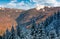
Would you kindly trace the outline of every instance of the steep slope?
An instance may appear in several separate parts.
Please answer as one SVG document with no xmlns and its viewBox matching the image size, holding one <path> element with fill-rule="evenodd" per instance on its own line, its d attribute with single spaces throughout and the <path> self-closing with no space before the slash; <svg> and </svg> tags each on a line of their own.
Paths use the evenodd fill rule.
<svg viewBox="0 0 60 39">
<path fill-rule="evenodd" d="M 32 23 L 32 19 L 35 19 L 36 23 L 38 24 L 38 23 L 43 23 L 44 26 L 45 26 L 47 32 L 52 29 L 50 28 L 52 23 L 53 24 L 53 23 L 57 23 L 56 25 L 52 25 L 52 27 L 54 26 L 54 27 L 58 27 L 56 25 L 59 25 L 60 24 L 60 21 L 58 21 L 58 20 L 60 20 L 60 7 L 51 7 L 49 8 L 49 7 L 44 7 L 43 9 L 37 10 L 34 8 L 34 9 L 30 9 L 30 10 L 28 10 L 21 13 L 19 17 L 16 20 L 18 24 L 20 24 L 21 27 L 22 27 L 22 29 L 25 32 L 28 31 L 28 28 L 30 28 Z M 59 22 L 57 23 L 57 22 Z M 57 21 L 56 21 L 57 20 Z M 54 21 L 55 21 L 55 22 Z M 59 24 L 58 24 L 59 23 Z"/>
<path fill-rule="evenodd" d="M 53 16 L 56 11 L 57 13 L 60 9 L 60 7 L 52 7 L 50 8 L 46 7 L 44 8 L 39 10 L 34 9 L 36 8 L 32 9 L 31 9 L 27 11 L 22 12 L 22 14 L 20 14 L 20 16 L 16 19 L 17 21 L 17 23 L 22 24 L 26 23 L 25 24 L 28 22 L 31 22 L 31 19 L 36 19 L 36 23 L 38 23 L 42 21 L 46 20 L 46 18 L 50 17 L 48 16 Z M 44 9 L 45 11 L 42 10 Z"/>
<path fill-rule="evenodd" d="M 7 28 L 10 30 L 12 25 L 14 25 L 14 28 L 17 24 L 15 19 L 19 16 L 19 14 L 23 11 L 25 10 L 15 9 L 5 8 L 1 8 L 0 6 L 0 34 L 1 36 L 3 32 L 4 33 Z"/>
</svg>

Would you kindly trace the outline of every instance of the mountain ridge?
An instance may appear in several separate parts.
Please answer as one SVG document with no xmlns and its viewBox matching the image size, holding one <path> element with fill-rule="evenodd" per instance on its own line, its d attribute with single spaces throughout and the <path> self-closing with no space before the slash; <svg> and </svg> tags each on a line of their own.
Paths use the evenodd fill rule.
<svg viewBox="0 0 60 39">
<path fill-rule="evenodd" d="M 20 17 L 25 17 L 28 21 L 30 17 L 38 17 L 38 15 L 46 15 L 49 16 L 49 15 L 51 16 L 51 15 L 53 15 L 53 13 L 58 12 L 60 10 L 60 7 L 48 8 L 48 7 L 43 8 L 45 9 L 45 11 L 43 11 L 41 8 L 38 12 L 35 8 L 34 9 L 32 9 L 22 12 L 22 16 L 21 16 L 21 14 L 20 14 Z M 21 19 L 19 19 L 19 17 L 17 19 L 18 22 L 19 22 L 19 20 L 21 20 Z M 28 14 L 24 16 L 24 14 Z M 25 16 L 26 16 L 26 17 Z M 23 21 L 24 22 L 24 21 Z"/>
<path fill-rule="evenodd" d="M 51 27 L 53 27 L 53 26 L 51 26 L 51 22 L 53 24 L 53 21 L 58 20 L 59 19 L 60 20 L 60 7 L 52 7 L 52 8 L 45 7 L 44 9 L 45 9 L 45 11 L 43 11 L 43 9 L 41 9 L 37 11 L 35 8 L 34 9 L 32 9 L 22 12 L 22 14 L 20 14 L 20 16 L 16 20 L 18 25 L 20 25 L 20 27 L 24 28 L 22 29 L 24 32 L 28 32 L 26 30 L 29 30 L 31 28 L 32 25 L 31 24 L 32 24 L 32 19 L 34 19 L 36 23 L 36 24 L 39 24 L 42 23 L 45 26 L 46 30 L 48 32 L 49 30 L 52 30 L 52 29 L 50 29 Z M 54 25 L 54 27 L 58 27 Z M 59 24 L 56 24 L 56 25 L 59 25 Z M 57 28 L 56 31 L 57 31 Z M 60 23 L 58 22 L 58 23 Z M 49 28 L 47 29 L 47 28 Z M 57 22 L 57 21 L 56 22 Z M 28 27 L 28 28 L 27 27 Z M 24 30 L 25 30 L 25 31 Z"/>
</svg>

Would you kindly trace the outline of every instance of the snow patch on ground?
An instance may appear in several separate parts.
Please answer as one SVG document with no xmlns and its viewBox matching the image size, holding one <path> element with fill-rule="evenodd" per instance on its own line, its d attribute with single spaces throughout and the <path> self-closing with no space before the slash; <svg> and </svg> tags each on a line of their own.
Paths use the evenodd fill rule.
<svg viewBox="0 0 60 39">
<path fill-rule="evenodd" d="M 46 6 L 42 5 L 39 5 L 37 4 L 36 10 L 39 10 L 44 8 Z"/>
</svg>

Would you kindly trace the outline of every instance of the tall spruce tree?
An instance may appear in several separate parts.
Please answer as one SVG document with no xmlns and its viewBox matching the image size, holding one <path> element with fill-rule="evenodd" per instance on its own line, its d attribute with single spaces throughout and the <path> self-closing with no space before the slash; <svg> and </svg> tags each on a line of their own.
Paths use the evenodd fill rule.
<svg viewBox="0 0 60 39">
<path fill-rule="evenodd" d="M 12 25 L 11 32 L 10 39 L 16 39 L 15 31 L 13 26 Z"/>
<path fill-rule="evenodd" d="M 58 30 L 58 39 L 60 39 L 60 30 Z"/>
<path fill-rule="evenodd" d="M 0 39 L 2 39 L 2 36 L 0 36 Z"/>
<path fill-rule="evenodd" d="M 38 24 L 38 32 L 37 36 L 38 38 L 36 39 L 47 39 L 46 33 L 44 27 L 43 23 L 39 23 L 41 24 Z"/>
<path fill-rule="evenodd" d="M 5 39 L 5 32 L 2 37 L 2 39 Z"/>
<path fill-rule="evenodd" d="M 31 31 L 32 39 L 36 39 L 36 35 L 37 31 L 36 30 L 36 26 L 35 19 L 32 19 L 32 24 Z"/>
<path fill-rule="evenodd" d="M 17 37 L 18 35 L 21 39 L 25 38 L 24 37 L 22 33 L 22 31 L 19 24 L 18 25 L 16 28 L 17 30 Z"/>
<path fill-rule="evenodd" d="M 8 29 L 7 28 L 5 35 L 5 39 L 9 39 L 10 33 Z"/>
<path fill-rule="evenodd" d="M 21 33 L 21 30 L 19 24 L 16 28 L 17 30 L 17 34 L 20 38 L 21 34 L 20 36 Z"/>
</svg>

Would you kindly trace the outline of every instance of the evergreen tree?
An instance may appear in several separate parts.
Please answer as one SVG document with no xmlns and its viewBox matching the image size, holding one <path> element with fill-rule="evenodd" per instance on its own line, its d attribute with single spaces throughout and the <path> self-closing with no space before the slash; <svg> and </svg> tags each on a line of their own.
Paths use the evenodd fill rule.
<svg viewBox="0 0 60 39">
<path fill-rule="evenodd" d="M 16 39 L 16 36 L 15 31 L 13 25 L 11 29 L 11 34 L 9 39 Z"/>
<path fill-rule="evenodd" d="M 60 19 L 60 11 L 58 11 L 57 14 L 56 18 L 57 16 L 57 20 Z"/>
<path fill-rule="evenodd" d="M 55 29 L 52 29 L 49 33 L 49 39 L 56 39 L 57 37 L 57 35 Z"/>
<path fill-rule="evenodd" d="M 5 39 L 5 32 L 2 37 L 2 39 Z"/>
<path fill-rule="evenodd" d="M 53 20 L 56 20 L 56 11 L 53 16 Z"/>
<path fill-rule="evenodd" d="M 0 36 L 0 39 L 2 39 L 2 36 Z"/>
<path fill-rule="evenodd" d="M 58 32 L 58 38 L 60 39 L 60 30 L 58 30 L 59 34 Z"/>
<path fill-rule="evenodd" d="M 37 36 L 38 38 L 36 39 L 47 39 L 46 33 L 44 27 L 43 23 L 39 23 L 41 24 L 38 24 L 38 32 Z"/>
<path fill-rule="evenodd" d="M 5 39 L 9 39 L 10 33 L 8 29 L 7 28 L 5 35 Z"/>
<path fill-rule="evenodd" d="M 17 27 L 16 26 L 17 32 L 17 34 L 21 39 L 24 38 L 24 37 L 22 33 L 22 31 L 19 25 L 19 23 Z"/>
<path fill-rule="evenodd" d="M 36 28 L 36 24 L 34 19 L 32 19 L 32 22 L 31 33 L 33 39 L 36 39 L 36 32 L 37 34 Z"/>
<path fill-rule="evenodd" d="M 20 38 L 21 30 L 19 24 L 16 28 L 17 30 L 17 34 Z"/>
</svg>

